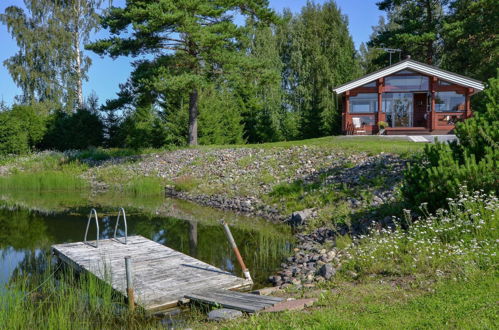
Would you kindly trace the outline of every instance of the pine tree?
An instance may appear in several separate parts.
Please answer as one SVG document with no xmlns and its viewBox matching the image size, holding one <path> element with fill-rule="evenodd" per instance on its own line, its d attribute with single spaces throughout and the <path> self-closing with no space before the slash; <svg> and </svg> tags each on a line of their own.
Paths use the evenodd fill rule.
<svg viewBox="0 0 499 330">
<path fill-rule="evenodd" d="M 158 74 L 154 87 L 158 90 L 189 90 L 189 145 L 197 145 L 198 105 L 199 91 L 203 84 L 214 76 L 224 75 L 228 65 L 236 60 L 235 40 L 244 30 L 234 23 L 233 16 L 236 11 L 244 16 L 252 16 L 271 21 L 274 17 L 266 0 L 217 0 L 213 1 L 203 0 L 159 0 L 155 1 L 127 0 L 125 8 L 111 8 L 103 20 L 103 26 L 109 29 L 114 36 L 94 43 L 87 47 L 99 54 L 107 54 L 113 57 L 144 54 L 155 56 L 149 63 L 157 66 Z"/>
<path fill-rule="evenodd" d="M 402 55 L 411 55 L 412 58 L 430 64 L 437 64 L 441 54 L 439 35 L 443 17 L 443 9 L 449 0 L 383 0 L 377 3 L 378 9 L 388 12 L 389 24 L 395 24 L 396 28 L 383 29 L 378 32 L 375 37 L 371 39 L 369 45 L 372 47 L 385 47 L 402 49 Z"/>
<path fill-rule="evenodd" d="M 445 19 L 442 32 L 443 44 L 442 67 L 449 70 L 482 80 L 486 80 L 495 76 L 496 72 L 499 67 L 499 39 L 497 36 L 499 16 L 499 2 L 495 0 L 479 0 L 475 1 L 465 0 L 452 0 L 449 6 L 451 10 Z"/>
</svg>

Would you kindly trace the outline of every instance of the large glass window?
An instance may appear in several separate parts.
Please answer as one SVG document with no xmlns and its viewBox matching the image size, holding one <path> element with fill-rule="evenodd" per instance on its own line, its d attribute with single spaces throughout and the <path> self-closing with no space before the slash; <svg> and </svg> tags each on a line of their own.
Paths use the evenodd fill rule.
<svg viewBox="0 0 499 330">
<path fill-rule="evenodd" d="M 376 87 L 376 81 L 375 81 L 368 83 L 361 86 L 362 87 L 368 88 L 372 87 Z"/>
<path fill-rule="evenodd" d="M 436 92 L 435 95 L 435 112 L 460 112 L 465 110 L 465 96 L 461 94 L 454 92 Z"/>
<path fill-rule="evenodd" d="M 429 82 L 428 77 L 419 75 L 408 75 L 406 76 L 402 75 L 398 76 L 396 75 L 394 76 L 389 76 L 385 78 L 385 91 L 395 92 L 398 91 L 424 91 L 428 90 Z"/>
<path fill-rule="evenodd" d="M 377 107 L 378 101 L 377 103 L 378 98 L 376 93 L 360 93 L 356 96 L 349 97 L 350 103 L 350 113 L 372 113 L 377 112 Z"/>
<path fill-rule="evenodd" d="M 382 93 L 382 111 L 386 113 L 386 120 L 390 127 L 408 127 L 412 126 L 413 116 L 413 93 Z"/>
</svg>

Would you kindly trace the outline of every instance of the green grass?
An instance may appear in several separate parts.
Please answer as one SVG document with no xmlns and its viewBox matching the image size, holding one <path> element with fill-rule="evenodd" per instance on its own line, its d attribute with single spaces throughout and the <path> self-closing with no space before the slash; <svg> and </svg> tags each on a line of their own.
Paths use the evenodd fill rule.
<svg viewBox="0 0 499 330">
<path fill-rule="evenodd" d="M 131 193 L 136 196 L 141 196 L 164 195 L 164 185 L 162 181 L 157 177 L 153 177 L 139 176 L 140 177 L 135 177 L 128 181 L 124 186 L 124 192 Z"/>
<path fill-rule="evenodd" d="M 337 239 L 337 248 L 343 248 L 342 268 L 332 282 L 321 284 L 318 291 L 295 291 L 293 295 L 315 296 L 320 298 L 314 308 L 301 312 L 287 312 L 276 314 L 262 314 L 223 324 L 225 328 L 318 329 L 372 329 L 474 328 L 495 329 L 499 324 L 497 303 L 499 299 L 498 280 L 498 241 L 499 201 L 496 197 L 479 193 L 469 193 L 463 188 L 463 192 L 457 199 L 450 201 L 448 210 L 441 209 L 434 214 L 428 214 L 414 222 L 406 219 L 407 229 L 397 228 L 393 231 L 373 228 L 371 234 L 354 239 L 355 244 L 345 236 Z"/>
<path fill-rule="evenodd" d="M 71 271 L 49 266 L 46 270 L 39 274 L 35 272 L 29 275 L 22 275 L 11 280 L 5 289 L 0 287 L 0 323 L 2 328 L 9 329 L 88 329 L 137 328 L 142 326 L 149 327 L 158 327 L 158 321 L 149 317 L 139 310 L 133 314 L 128 311 L 127 306 L 121 297 L 115 295 L 111 287 L 92 276 L 82 275 L 78 277 Z"/>
<path fill-rule="evenodd" d="M 441 329 L 445 328 L 462 329 L 476 328 L 489 329 L 497 328 L 498 323 L 497 306 L 499 295 L 497 288 L 497 273 L 477 273 L 466 281 L 457 281 L 449 280 L 441 282 L 427 290 L 415 289 L 408 289 L 388 282 L 382 283 L 375 281 L 353 285 L 343 283 L 331 289 L 327 288 L 315 308 L 302 312 L 287 312 L 276 314 L 269 313 L 257 315 L 241 320 L 223 324 L 223 328 L 250 329 L 384 329 Z"/>
<path fill-rule="evenodd" d="M 83 190 L 88 188 L 88 183 L 83 179 L 77 176 L 72 172 L 42 171 L 40 172 L 23 172 L 4 177 L 0 177 L 0 190 L 10 191 L 14 190 L 35 191 L 54 191 L 52 190 L 76 191 Z"/>
<path fill-rule="evenodd" d="M 381 152 L 400 154 L 408 154 L 422 149 L 424 145 L 408 141 L 404 139 L 391 139 L 375 136 L 356 137 L 348 136 L 331 136 L 327 137 L 301 140 L 257 144 L 235 145 L 216 145 L 202 146 L 196 147 L 201 149 L 222 148 L 260 148 L 264 149 L 275 148 L 287 148 L 295 146 L 314 146 L 354 152 L 367 152 L 371 154 L 377 154 Z"/>
</svg>

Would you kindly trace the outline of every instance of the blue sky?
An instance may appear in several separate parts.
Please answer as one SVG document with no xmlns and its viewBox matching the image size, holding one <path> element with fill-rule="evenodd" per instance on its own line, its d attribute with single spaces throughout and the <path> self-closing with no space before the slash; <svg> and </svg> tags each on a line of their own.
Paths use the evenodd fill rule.
<svg viewBox="0 0 499 330">
<path fill-rule="evenodd" d="M 88 95 L 94 90 L 102 103 L 107 99 L 111 99 L 115 97 L 116 93 L 119 89 L 119 84 L 125 82 L 129 76 L 131 69 L 130 63 L 133 59 L 123 57 L 113 60 L 108 57 L 100 57 L 90 52 L 86 52 L 91 58 L 93 63 L 88 73 L 89 79 L 84 85 L 84 94 Z M 371 27 L 377 24 L 379 16 L 384 14 L 377 9 L 375 3 L 380 0 L 335 0 L 343 13 L 347 15 L 349 19 L 349 28 L 357 49 L 362 41 L 367 41 L 372 30 Z M 14 96 L 19 94 L 20 92 L 6 69 L 3 65 L 3 61 L 13 55 L 17 52 L 17 46 L 4 25 L 0 25 L 0 100 L 4 100 L 8 105 L 12 104 L 14 100 Z M 270 6 L 279 13 L 285 8 L 289 8 L 296 13 L 306 4 L 307 0 L 270 0 Z M 4 12 L 5 8 L 12 5 L 22 6 L 23 0 L 0 0 L 0 12 Z M 118 6 L 124 2 L 124 0 L 114 0 L 113 4 Z M 107 34 L 101 31 L 98 37 L 103 37 Z M 322 3 L 327 0 L 316 0 L 315 3 Z"/>
</svg>

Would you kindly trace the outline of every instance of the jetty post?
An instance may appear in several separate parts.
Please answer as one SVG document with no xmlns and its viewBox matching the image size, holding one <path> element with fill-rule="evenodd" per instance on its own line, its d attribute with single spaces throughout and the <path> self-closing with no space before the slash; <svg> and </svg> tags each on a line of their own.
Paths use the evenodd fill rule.
<svg viewBox="0 0 499 330">
<path fill-rule="evenodd" d="M 249 271 L 244 262 L 236 244 L 229 227 L 227 223 L 222 219 L 220 222 L 224 228 L 227 238 L 229 242 L 243 271 L 244 276 L 247 280 L 252 282 L 251 276 Z"/>
</svg>

